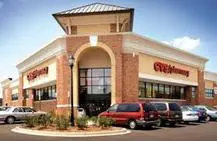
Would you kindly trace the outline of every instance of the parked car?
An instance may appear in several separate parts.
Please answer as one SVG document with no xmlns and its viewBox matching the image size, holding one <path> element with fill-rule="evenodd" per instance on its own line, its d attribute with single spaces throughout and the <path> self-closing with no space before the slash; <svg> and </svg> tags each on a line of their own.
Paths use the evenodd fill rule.
<svg viewBox="0 0 217 141">
<path fill-rule="evenodd" d="M 8 109 L 9 108 L 11 107 L 0 107 L 0 111 L 4 111 Z"/>
<path fill-rule="evenodd" d="M 36 111 L 30 107 L 11 107 L 9 108 L 4 111 L 0 111 L 0 121 L 2 121 L 9 124 L 13 124 L 16 121 L 23 121 L 27 118 L 26 117 L 36 116 L 45 115 L 46 113 L 47 112 L 37 111 Z"/>
<path fill-rule="evenodd" d="M 198 117 L 199 116 L 198 122 L 207 121 L 208 114 L 207 116 L 206 111 L 190 105 L 188 105 L 189 108 L 194 111 L 198 112 L 199 113 Z M 185 104 L 185 106 L 186 106 L 186 105 Z"/>
<path fill-rule="evenodd" d="M 184 123 L 195 122 L 199 120 L 199 112 L 193 111 L 190 107 L 186 106 L 181 106 L 182 114 L 182 121 L 183 119 Z"/>
<path fill-rule="evenodd" d="M 111 118 L 115 121 L 115 124 L 120 125 L 128 125 L 130 129 L 134 129 L 138 127 L 139 126 L 147 127 L 158 126 L 159 124 L 159 115 L 155 107 L 150 103 L 123 103 L 121 104 L 115 104 L 111 106 L 108 110 L 99 114 L 99 116 Z"/>
<path fill-rule="evenodd" d="M 171 126 L 175 126 L 175 124 L 181 122 L 182 120 L 182 112 L 180 107 L 177 103 L 171 102 L 151 102 L 156 108 L 160 115 L 160 124 L 161 126 L 165 124 L 169 124 Z"/>
<path fill-rule="evenodd" d="M 207 117 L 207 121 L 213 120 L 217 121 L 217 109 L 214 108 L 209 106 L 201 105 L 195 105 L 194 107 L 198 108 L 198 109 L 206 111 Z"/>
</svg>

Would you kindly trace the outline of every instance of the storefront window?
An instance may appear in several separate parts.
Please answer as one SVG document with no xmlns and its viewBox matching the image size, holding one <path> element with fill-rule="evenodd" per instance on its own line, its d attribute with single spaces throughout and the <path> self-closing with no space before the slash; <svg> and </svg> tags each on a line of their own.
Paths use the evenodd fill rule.
<svg viewBox="0 0 217 141">
<path fill-rule="evenodd" d="M 169 85 L 165 85 L 165 97 L 163 98 L 169 99 L 170 97 L 170 86 Z"/>
<path fill-rule="evenodd" d="M 192 98 L 195 98 L 196 94 L 196 87 L 192 87 Z"/>
<path fill-rule="evenodd" d="M 158 93 L 158 84 L 154 83 L 153 84 L 153 97 L 156 97 Z"/>
<path fill-rule="evenodd" d="M 181 95 L 180 97 L 180 87 L 178 86 L 176 86 L 176 92 L 174 98 L 176 99 L 180 99 Z"/>
<path fill-rule="evenodd" d="M 39 89 L 34 90 L 34 101 L 36 101 L 49 100 L 56 99 L 56 85 L 54 85 L 52 86 L 46 87 Z"/>
<path fill-rule="evenodd" d="M 144 82 L 140 81 L 139 84 L 139 97 L 142 98 L 157 98 L 174 99 L 184 99 L 185 92 L 184 91 L 185 88 L 184 87 L 168 85 L 160 84 L 156 83 Z"/>
<path fill-rule="evenodd" d="M 152 96 L 152 84 L 150 83 L 146 83 L 146 97 L 151 98 Z"/>
<path fill-rule="evenodd" d="M 144 98 L 142 97 L 146 97 L 145 94 L 145 83 L 143 82 L 139 82 L 139 97 Z"/>
<path fill-rule="evenodd" d="M 214 90 L 212 89 L 205 89 L 205 96 L 208 98 L 213 98 L 214 96 Z"/>
<path fill-rule="evenodd" d="M 11 95 L 12 101 L 17 100 L 18 100 L 18 93 L 14 94 Z"/>
<path fill-rule="evenodd" d="M 180 90 L 180 95 L 181 97 L 179 98 L 184 99 L 185 95 L 184 97 L 184 88 L 182 86 Z"/>
<path fill-rule="evenodd" d="M 170 95 L 172 96 L 169 96 L 173 99 L 175 99 L 176 91 L 175 87 L 176 88 L 175 86 L 171 86 L 171 91 Z"/>
<path fill-rule="evenodd" d="M 164 98 L 164 85 L 163 84 L 159 84 L 159 94 L 158 98 Z"/>
<path fill-rule="evenodd" d="M 26 89 L 24 91 L 24 97 L 25 99 L 29 98 L 29 91 L 30 90 Z"/>
<path fill-rule="evenodd" d="M 110 94 L 111 92 L 111 69 L 109 68 L 88 68 L 86 69 L 80 69 L 80 93 L 81 95 L 86 94 Z"/>
</svg>

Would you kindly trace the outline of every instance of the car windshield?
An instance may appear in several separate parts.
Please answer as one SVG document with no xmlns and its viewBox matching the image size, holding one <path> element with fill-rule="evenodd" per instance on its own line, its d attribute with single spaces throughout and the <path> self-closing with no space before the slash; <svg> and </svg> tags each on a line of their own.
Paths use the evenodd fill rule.
<svg viewBox="0 0 217 141">
<path fill-rule="evenodd" d="M 181 108 L 177 105 L 179 104 L 173 103 L 169 103 L 169 109 L 172 111 L 181 111 Z"/>
<path fill-rule="evenodd" d="M 186 106 L 181 106 L 181 110 L 184 111 L 191 111 L 191 108 Z"/>
<path fill-rule="evenodd" d="M 149 103 L 144 103 L 146 104 L 143 104 L 144 111 L 147 112 L 153 111 L 157 111 L 157 110 L 153 105 Z"/>
<path fill-rule="evenodd" d="M 167 107 L 165 103 L 152 103 L 158 111 L 166 111 L 167 109 Z"/>
<path fill-rule="evenodd" d="M 212 107 L 206 106 L 207 109 L 211 111 L 216 111 L 216 109 Z"/>
</svg>

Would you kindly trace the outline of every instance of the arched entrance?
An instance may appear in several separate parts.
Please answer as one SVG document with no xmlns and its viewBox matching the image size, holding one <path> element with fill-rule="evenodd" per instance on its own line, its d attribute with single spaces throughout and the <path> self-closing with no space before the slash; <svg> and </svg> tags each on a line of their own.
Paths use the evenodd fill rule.
<svg viewBox="0 0 217 141">
<path fill-rule="evenodd" d="M 75 63 L 74 74 L 73 76 L 75 81 L 73 82 L 77 82 L 77 86 L 73 86 L 77 88 L 77 92 L 74 90 L 75 94 L 77 93 L 77 101 L 76 101 L 79 106 L 85 108 L 86 111 L 89 116 L 93 116 L 96 115 L 101 112 L 106 110 L 115 100 L 115 68 L 114 70 L 115 63 L 114 58 L 115 60 L 113 53 L 111 55 L 111 52 L 101 46 L 97 47 L 91 47 L 87 45 L 86 45 L 82 47 L 75 53 Z"/>
</svg>

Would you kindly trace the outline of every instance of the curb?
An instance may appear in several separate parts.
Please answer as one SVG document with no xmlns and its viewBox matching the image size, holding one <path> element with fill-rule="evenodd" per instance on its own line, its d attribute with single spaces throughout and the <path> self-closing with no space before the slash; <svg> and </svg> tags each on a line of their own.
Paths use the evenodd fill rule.
<svg viewBox="0 0 217 141">
<path fill-rule="evenodd" d="M 122 135 L 131 133 L 132 132 L 124 128 L 117 128 L 117 130 L 107 131 L 84 132 L 86 131 L 82 132 L 66 132 L 62 131 L 64 132 L 58 131 L 43 131 L 28 129 L 23 128 L 19 127 L 14 127 L 16 128 L 11 129 L 11 131 L 16 133 L 30 135 L 40 136 L 55 137 L 98 137 L 107 136 Z"/>
</svg>

